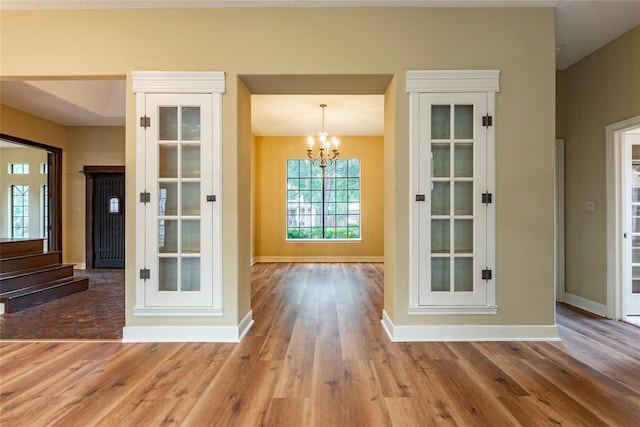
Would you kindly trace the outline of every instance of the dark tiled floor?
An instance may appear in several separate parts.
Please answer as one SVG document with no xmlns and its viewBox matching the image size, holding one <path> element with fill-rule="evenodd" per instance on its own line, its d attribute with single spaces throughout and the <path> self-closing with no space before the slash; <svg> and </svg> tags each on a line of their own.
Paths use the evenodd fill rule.
<svg viewBox="0 0 640 427">
<path fill-rule="evenodd" d="M 71 295 L 51 302 L 10 314 L 0 315 L 0 339 L 7 339 L 121 339 L 125 322 L 124 309 L 124 270 L 104 270 L 76 270 L 76 276 L 90 276 L 89 290 Z"/>
</svg>

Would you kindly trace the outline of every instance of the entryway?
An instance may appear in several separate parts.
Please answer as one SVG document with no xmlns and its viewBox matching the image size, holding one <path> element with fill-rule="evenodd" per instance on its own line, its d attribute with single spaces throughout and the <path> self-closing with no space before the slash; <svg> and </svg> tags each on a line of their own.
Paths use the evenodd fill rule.
<svg viewBox="0 0 640 427">
<path fill-rule="evenodd" d="M 86 265 L 86 269 L 101 269 L 105 268 L 124 269 L 125 255 L 125 218 L 124 214 L 125 184 L 124 166 L 85 166 L 83 171 L 86 177 Z"/>
<path fill-rule="evenodd" d="M 607 126 L 607 182 L 608 206 L 607 241 L 609 258 L 608 267 L 608 293 L 607 316 L 640 325 L 640 116 Z"/>
</svg>

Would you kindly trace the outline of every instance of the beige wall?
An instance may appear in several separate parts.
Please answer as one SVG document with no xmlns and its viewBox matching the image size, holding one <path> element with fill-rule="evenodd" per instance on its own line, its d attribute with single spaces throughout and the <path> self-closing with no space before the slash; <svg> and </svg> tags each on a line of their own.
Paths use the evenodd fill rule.
<svg viewBox="0 0 640 427">
<path fill-rule="evenodd" d="M 67 127 L 67 149 L 63 151 L 63 193 L 65 197 L 63 205 L 63 253 L 65 262 L 80 264 L 86 263 L 85 254 L 85 234 L 86 204 L 85 200 L 86 178 L 82 171 L 84 166 L 125 165 L 125 127 Z"/>
<path fill-rule="evenodd" d="M 306 157 L 306 136 L 292 137 L 256 137 L 255 169 L 256 177 L 256 211 L 255 234 L 256 245 L 254 255 L 258 259 L 265 257 L 280 257 L 285 260 L 297 257 L 321 259 L 372 260 L 382 259 L 384 252 L 384 193 L 383 137 L 370 137 L 340 136 L 340 159 L 359 158 L 361 162 L 361 241 L 336 243 L 320 242 L 286 242 L 286 210 L 287 206 L 286 181 L 286 160 Z"/>
<path fill-rule="evenodd" d="M 0 103 L 0 132 L 4 134 L 55 147 L 64 149 L 66 147 L 67 133 L 67 128 L 61 125 L 21 111 Z M 4 20 L 0 14 L 0 24 L 4 24 Z M 2 53 L 2 62 L 5 62 L 4 53 Z M 0 48 L 4 45 L 0 39 Z M 0 71 L 2 71 L 2 63 L 0 64 Z M 0 36 L 2 32 L 0 29 Z"/>
<path fill-rule="evenodd" d="M 640 25 L 563 72 L 564 88 L 564 125 L 557 128 L 565 140 L 565 194 L 566 292 L 602 304 L 606 304 L 606 201 L 605 126 L 640 114 Z M 595 201 L 595 211 L 588 213 L 585 209 L 585 201 Z"/>
<path fill-rule="evenodd" d="M 555 93 L 554 9 L 550 8 L 449 8 L 304 8 L 258 9 L 234 8 L 220 9 L 60 11 L 3 11 L 0 17 L 1 76 L 19 77 L 40 76 L 129 76 L 132 70 L 224 70 L 227 88 L 223 101 L 223 243 L 224 261 L 223 286 L 225 314 L 222 318 L 143 318 L 132 316 L 135 292 L 135 270 L 126 270 L 127 325 L 180 324 L 236 325 L 248 307 L 250 239 L 250 148 L 245 90 L 239 81 L 239 75 L 334 74 L 382 74 L 395 76 L 385 104 L 394 108 L 386 113 L 385 123 L 395 125 L 385 130 L 385 260 L 385 306 L 395 324 L 550 324 L 554 322 L 553 261 L 553 180 Z M 497 137 L 497 302 L 500 310 L 497 316 L 408 316 L 409 180 L 409 105 L 404 83 L 408 69 L 501 69 L 501 91 L 497 97 L 496 131 Z M 135 170 L 135 100 L 128 81 L 126 148 L 128 206 L 135 202 L 135 188 L 131 173 Z M 127 265 L 134 265 L 135 217 L 131 209 L 127 216 Z M 99 52 L 88 61 L 87 52 Z"/>
<path fill-rule="evenodd" d="M 47 155 L 45 151 L 32 148 L 0 148 L 0 202 L 0 237 L 11 237 L 11 185 L 29 185 L 29 238 L 43 238 L 43 230 L 41 217 L 42 213 L 42 187 L 47 184 L 47 174 L 40 174 L 40 165 L 47 162 Z M 9 164 L 29 164 L 29 174 L 9 174 Z"/>
</svg>

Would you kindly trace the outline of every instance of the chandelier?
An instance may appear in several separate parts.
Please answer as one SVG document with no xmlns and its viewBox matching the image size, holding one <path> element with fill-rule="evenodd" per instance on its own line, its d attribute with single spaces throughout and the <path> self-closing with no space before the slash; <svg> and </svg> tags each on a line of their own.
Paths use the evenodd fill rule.
<svg viewBox="0 0 640 427">
<path fill-rule="evenodd" d="M 333 136 L 330 140 L 328 134 L 325 130 L 324 125 L 324 110 L 327 105 L 325 104 L 320 104 L 322 111 L 322 129 L 319 135 L 319 150 L 317 156 L 315 156 L 313 151 L 315 142 L 313 137 L 309 137 L 308 140 L 309 147 L 307 151 L 308 158 L 311 159 L 314 166 L 318 166 L 324 169 L 328 163 L 330 166 L 339 155 L 338 146 L 339 140 Z"/>
</svg>

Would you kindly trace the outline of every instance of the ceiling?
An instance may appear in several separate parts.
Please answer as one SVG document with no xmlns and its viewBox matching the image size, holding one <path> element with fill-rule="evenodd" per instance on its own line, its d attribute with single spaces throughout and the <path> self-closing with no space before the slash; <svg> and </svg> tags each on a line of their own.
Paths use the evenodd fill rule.
<svg viewBox="0 0 640 427">
<path fill-rule="evenodd" d="M 404 7 L 469 7 L 556 7 L 556 69 L 564 69 L 631 29 L 640 24 L 640 0 L 607 1 L 591 0 L 347 0 L 123 0 L 1 0 L 0 10 L 21 9 L 97 9 L 120 8 L 193 7 L 379 7 L 387 6 Z M 325 115 L 325 128 L 333 135 L 381 135 L 383 130 L 383 97 L 378 89 L 366 89 L 356 94 L 341 94 L 339 90 L 330 95 L 305 95 L 289 94 L 283 91 L 283 95 L 252 90 L 252 112 L 252 125 L 255 135 L 304 135 L 319 131 L 321 126 L 321 103 L 327 104 Z M 26 81 L 0 80 L 0 99 L 2 103 L 67 126 L 124 126 L 126 86 L 124 80 L 42 80 Z"/>
</svg>

